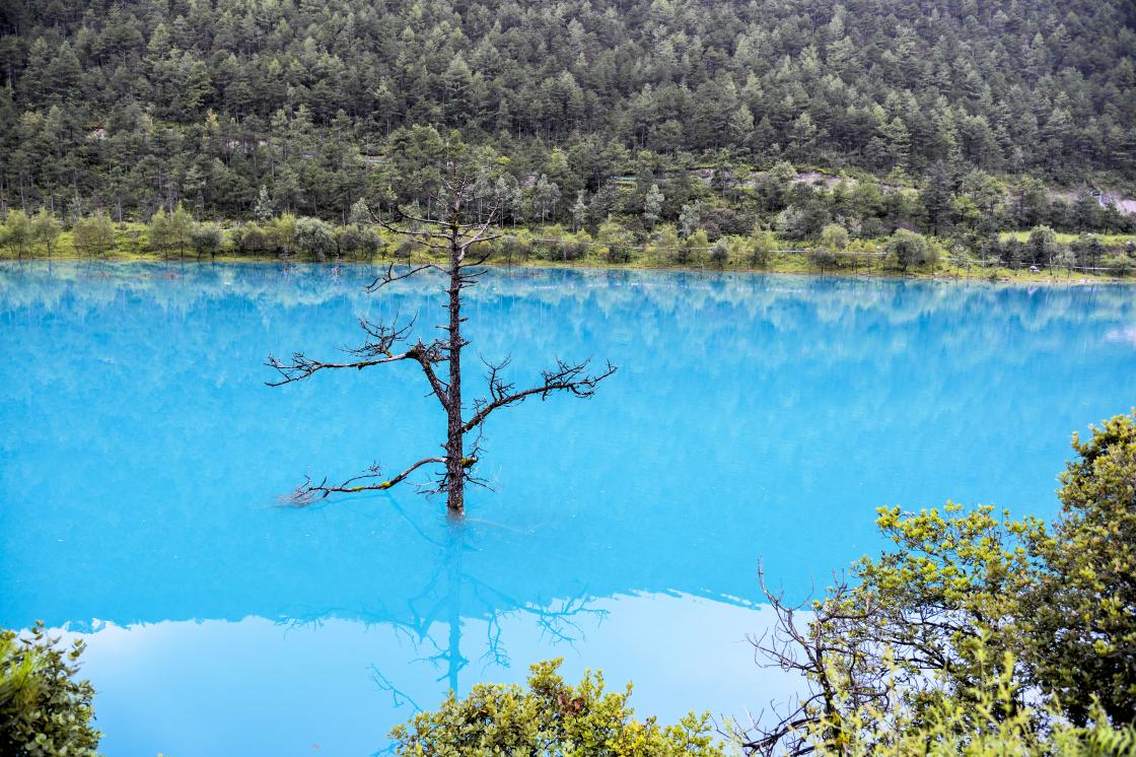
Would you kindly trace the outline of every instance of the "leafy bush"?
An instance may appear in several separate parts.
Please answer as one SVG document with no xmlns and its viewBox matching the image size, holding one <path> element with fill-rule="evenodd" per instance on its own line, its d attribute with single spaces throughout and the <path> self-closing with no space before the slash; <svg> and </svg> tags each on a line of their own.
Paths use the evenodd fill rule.
<svg viewBox="0 0 1136 757">
<path fill-rule="evenodd" d="M 1049 226 L 1035 226 L 1030 232 L 1026 245 L 1026 249 L 1029 263 L 1040 266 L 1050 266 L 1061 249 L 1055 232 Z"/>
<path fill-rule="evenodd" d="M 718 239 L 711 248 L 709 258 L 711 263 L 719 267 L 723 267 L 729 262 L 729 248 L 727 242 L 722 239 Z"/>
<path fill-rule="evenodd" d="M 833 251 L 842 251 L 849 245 L 849 233 L 844 227 L 838 224 L 829 224 L 824 226 L 821 232 L 820 242 L 825 247 Z"/>
<path fill-rule="evenodd" d="M 95 755 L 101 734 L 92 726 L 94 691 L 89 682 L 75 680 L 84 646 L 78 639 L 69 651 L 61 651 L 58 640 L 49 638 L 42 625 L 37 625 L 26 638 L 11 631 L 0 631 L 0 755 Z"/>
<path fill-rule="evenodd" d="M 496 249 L 497 257 L 511 264 L 515 261 L 523 261 L 527 259 L 532 250 L 529 244 L 525 241 L 520 240 L 516 235 L 508 235 L 503 237 L 496 242 Z M 546 251 L 546 257 L 553 254 L 550 249 Z"/>
<path fill-rule="evenodd" d="M 234 233 L 237 249 L 242 253 L 253 255 L 268 253 L 271 249 L 271 245 L 268 235 L 259 224 L 249 223 L 239 227 Z"/>
<path fill-rule="evenodd" d="M 270 220 L 262 226 L 266 236 L 268 249 L 282 256 L 288 256 L 297 251 L 296 235 L 297 221 L 295 216 L 289 213 L 285 213 L 278 217 Z"/>
<path fill-rule="evenodd" d="M 332 227 L 325 222 L 316 218 L 302 217 L 295 220 L 294 237 L 296 247 L 299 252 L 323 259 L 338 252 L 335 236 Z"/>
<path fill-rule="evenodd" d="M 634 242 L 629 232 L 619 224 L 610 218 L 599 226 L 597 234 L 598 240 L 602 246 L 604 258 L 611 264 L 626 264 L 632 260 Z"/>
<path fill-rule="evenodd" d="M 153 250 L 165 253 L 174 252 L 181 252 L 190 247 L 192 243 L 193 222 L 191 215 L 179 203 L 173 212 L 167 213 L 161 208 L 152 216 L 148 229 L 149 246 Z"/>
<path fill-rule="evenodd" d="M 781 211 L 775 218 L 775 226 L 778 234 L 785 239 L 796 240 L 802 240 L 808 236 L 808 220 L 804 211 L 799 208 L 791 206 Z"/>
<path fill-rule="evenodd" d="M 73 226 L 73 244 L 75 249 L 79 254 L 92 256 L 104 254 L 114 248 L 115 241 L 113 225 L 106 214 L 99 212 L 92 216 L 81 218 Z"/>
<path fill-rule="evenodd" d="M 1021 748 L 990 746 L 999 754 L 1096 754 L 1091 751 L 1065 751 L 1053 740 L 1028 740 L 1065 731 L 1078 750 L 1107 724 L 1122 726 L 1136 721 L 1136 584 L 1136 415 L 1114 417 L 1093 431 L 1089 442 L 1073 441 L 1077 455 L 1061 477 L 1062 515 L 1051 528 L 1036 518 L 1017 520 L 986 505 L 967 511 L 956 505 L 904 514 L 898 507 L 880 509 L 877 524 L 893 546 L 874 559 L 865 557 L 854 565 L 854 584 L 840 582 L 812 607 L 807 631 L 797 628 L 790 609 L 768 594 L 780 621 L 772 643 L 761 647 L 774 662 L 805 674 L 812 692 L 829 692 L 810 700 L 752 742 L 786 748 L 807 739 L 822 742 L 821 754 L 870 754 L 881 722 L 901 745 L 904 729 L 944 746 L 942 754 L 991 754 L 970 748 L 987 734 L 1002 738 L 1006 733 L 985 730 L 1026 714 L 1020 725 Z M 978 709 L 996 693 L 999 710 L 988 720 Z M 934 729 L 953 718 L 956 743 Z M 869 748 L 848 750 L 848 744 L 867 737 Z M 1004 665 L 993 679 L 994 661 Z M 908 754 L 902 746 L 889 753 Z"/>
<path fill-rule="evenodd" d="M 1069 463 L 1061 478 L 1061 514 L 1050 535 L 1034 534 L 1028 548 L 1044 567 L 1032 588 L 1024 612 L 1033 642 L 1028 661 L 1047 690 L 1060 696 L 1072 719 L 1084 723 L 1094 697 L 1114 722 L 1136 722 L 1136 416 L 1119 416 L 1107 421 L 1084 443 L 1075 434 L 1073 446 L 1079 457 Z"/>
<path fill-rule="evenodd" d="M 220 250 L 223 240 L 223 232 L 219 225 L 212 223 L 195 224 L 190 232 L 191 243 L 196 254 L 213 256 Z"/>
<path fill-rule="evenodd" d="M 937 251 L 924 236 L 906 229 L 897 229 L 887 242 L 886 250 L 894 264 L 901 270 L 905 271 L 912 267 L 916 267 L 931 264 L 938 260 Z"/>
<path fill-rule="evenodd" d="M 396 246 L 394 250 L 394 258 L 405 260 L 410 260 L 414 253 L 418 247 L 414 240 L 408 237 L 403 237 Z"/>
<path fill-rule="evenodd" d="M 638 722 L 627 702 L 632 691 L 629 684 L 623 693 L 605 692 L 602 673 L 586 673 L 578 686 L 567 685 L 558 672 L 561 659 L 533 664 L 527 690 L 518 685 L 476 684 L 465 699 L 459 700 L 452 693 L 437 711 L 418 713 L 408 724 L 397 726 L 391 733 L 398 755 L 577 755 L 593 757 L 713 757 L 724 754 L 714 739 L 708 715 L 688 714 L 675 725 L 662 727 L 652 718 Z"/>
<path fill-rule="evenodd" d="M 839 756 L 906 757 L 913 754 L 937 757 L 1007 755 L 1026 757 L 1130 757 L 1136 753 L 1136 729 L 1132 726 L 1112 727 L 1098 710 L 1091 727 L 1077 727 L 1052 710 L 1021 701 L 1021 688 L 1012 675 L 1016 663 L 1010 654 L 997 663 L 980 650 L 983 665 L 978 677 L 956 691 L 937 690 L 921 708 L 904 705 L 886 716 L 879 708 L 868 706 L 854 710 L 845 717 L 825 717 L 809 725 L 802 740 L 812 746 L 819 757 Z M 833 737 L 840 733 L 839 743 Z"/>
<path fill-rule="evenodd" d="M 13 209 L 8 212 L 4 225 L 0 230 L 0 241 L 21 256 L 29 251 L 34 239 L 33 224 L 31 219 L 21 209 Z"/>
<path fill-rule="evenodd" d="M 1107 272 L 1116 275 L 1128 275 L 1136 271 L 1136 257 L 1123 254 L 1116 254 L 1104 258 L 1101 265 L 1107 269 Z"/>
<path fill-rule="evenodd" d="M 772 231 L 755 228 L 751 235 L 750 252 L 750 264 L 759 268 L 763 268 L 769 265 L 777 248 L 777 240 L 775 235 Z"/>
<path fill-rule="evenodd" d="M 370 257 L 376 254 L 382 245 L 382 240 L 372 227 L 361 225 L 352 224 L 337 229 L 335 239 L 338 249 L 341 254 L 357 257 Z"/>
<path fill-rule="evenodd" d="M 32 220 L 31 230 L 34 241 L 44 246 L 49 255 L 54 252 L 55 245 L 62 231 L 61 224 L 54 214 L 42 207 Z"/>
</svg>

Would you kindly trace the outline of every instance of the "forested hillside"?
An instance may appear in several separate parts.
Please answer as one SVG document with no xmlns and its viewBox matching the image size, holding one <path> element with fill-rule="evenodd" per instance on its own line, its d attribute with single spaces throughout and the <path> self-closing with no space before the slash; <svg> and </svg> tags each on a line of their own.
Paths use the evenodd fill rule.
<svg viewBox="0 0 1136 757">
<path fill-rule="evenodd" d="M 8 0 L 0 5 L 0 198 L 4 205 L 66 213 L 104 208 L 117 218 L 147 217 L 157 208 L 183 202 L 200 216 L 250 217 L 263 184 L 276 208 L 343 220 L 392 148 L 389 135 L 414 123 L 461 129 L 466 140 L 492 142 L 523 186 L 546 174 L 548 200 L 541 203 L 540 219 L 567 219 L 581 191 L 593 196 L 619 175 L 659 177 L 701 165 L 771 167 L 781 161 L 833 170 L 859 169 L 901 184 L 936 180 L 949 198 L 985 176 L 1032 176 L 1054 186 L 1129 186 L 1136 175 L 1136 6 L 1126 0 L 775 0 L 692 2 L 673 0 L 570 0 L 522 4 L 511 0 L 168 0 L 83 2 Z M 680 199 L 665 189 L 661 217 L 677 220 Z"/>
</svg>

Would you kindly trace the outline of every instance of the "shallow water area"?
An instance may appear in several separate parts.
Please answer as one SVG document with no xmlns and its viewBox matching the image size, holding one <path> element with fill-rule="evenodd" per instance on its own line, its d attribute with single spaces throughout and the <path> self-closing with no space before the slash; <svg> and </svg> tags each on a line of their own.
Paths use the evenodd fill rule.
<svg viewBox="0 0 1136 757">
<path fill-rule="evenodd" d="M 0 264 L 0 596 L 0 625 L 23 629 L 38 620 L 89 640 L 84 673 L 94 681 L 105 754 L 368 754 L 385 747 L 388 728 L 479 680 L 520 681 L 533 661 L 563 655 L 568 677 L 601 666 L 613 688 L 634 680 L 638 712 L 672 720 L 690 708 L 740 718 L 790 694 L 795 682 L 754 666 L 747 635 L 760 634 L 770 621 L 755 579 L 760 560 L 771 583 L 802 599 L 856 557 L 882 547 L 872 523 L 875 507 L 989 503 L 1049 518 L 1071 432 L 1136 405 L 1136 290 L 1122 286 L 1064 287 L 677 272 L 493 269 L 470 293 L 466 387 L 471 399 L 484 389 L 481 362 L 511 355 L 510 376 L 523 387 L 558 357 L 609 359 L 621 368 L 588 402 L 559 396 L 499 412 L 485 428 L 482 471 L 493 490 L 471 489 L 465 521 L 447 519 L 442 499 L 419 496 L 413 486 L 296 509 L 278 507 L 278 498 L 307 475 L 347 478 L 376 461 L 393 471 L 438 449 L 445 422 L 411 363 L 319 375 L 304 383 L 270 390 L 266 354 L 329 356 L 359 341 L 357 321 L 412 317 L 426 337 L 443 317 L 439 281 L 426 275 L 366 295 L 372 270 L 363 266 L 32 263 Z"/>
</svg>

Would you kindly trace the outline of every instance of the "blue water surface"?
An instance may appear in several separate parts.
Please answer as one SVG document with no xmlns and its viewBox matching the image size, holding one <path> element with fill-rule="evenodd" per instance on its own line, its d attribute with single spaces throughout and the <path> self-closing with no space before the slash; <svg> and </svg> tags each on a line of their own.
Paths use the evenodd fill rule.
<svg viewBox="0 0 1136 757">
<path fill-rule="evenodd" d="M 1117 286 L 1028 286 L 697 273 L 494 270 L 468 296 L 467 393 L 484 390 L 480 361 L 512 356 L 510 375 L 522 387 L 556 358 L 610 360 L 620 368 L 591 401 L 556 396 L 497 413 L 485 429 L 483 471 L 493 490 L 471 490 L 465 522 L 447 520 L 443 500 L 416 495 L 413 485 L 296 510 L 276 504 L 306 474 L 342 479 L 377 461 L 393 470 L 439 450 L 445 423 L 413 363 L 318 375 L 308 382 L 270 390 L 264 356 L 301 349 L 321 357 L 358 342 L 357 320 L 415 316 L 426 337 L 443 318 L 438 279 L 425 276 L 367 295 L 368 267 L 36 263 L 0 265 L 0 625 L 24 629 L 38 620 L 89 642 L 84 671 L 98 688 L 97 713 L 107 755 L 363 755 L 385 748 L 389 727 L 480 680 L 519 681 L 533 661 L 563 655 L 566 675 L 601 666 L 611 684 L 635 681 L 637 709 L 670 720 L 691 708 L 741 718 L 791 694 L 796 684 L 781 673 L 757 668 L 747 638 L 770 623 L 755 577 L 760 560 L 771 583 L 802 599 L 856 557 L 882 548 L 873 524 L 874 507 L 989 503 L 1048 518 L 1057 512 L 1055 490 L 1072 432 L 1136 404 L 1136 309 L 1133 289 Z"/>
</svg>

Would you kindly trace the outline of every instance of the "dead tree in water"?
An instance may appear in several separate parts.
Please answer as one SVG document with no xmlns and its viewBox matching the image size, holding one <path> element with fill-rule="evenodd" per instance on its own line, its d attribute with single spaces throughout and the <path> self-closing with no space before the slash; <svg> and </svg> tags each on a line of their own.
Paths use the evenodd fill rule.
<svg viewBox="0 0 1136 757">
<path fill-rule="evenodd" d="M 601 372 L 588 373 L 588 361 L 569 363 L 557 361 L 556 367 L 543 371 L 541 384 L 519 391 L 500 374 L 509 361 L 488 365 L 488 396 L 474 400 L 466 417 L 462 383 L 462 350 L 469 343 L 462 337 L 462 290 L 476 283 L 492 250 L 488 243 L 500 235 L 491 230 L 498 211 L 495 200 L 482 207 L 478 223 L 466 223 L 468 208 L 478 199 L 478 189 L 484 185 L 451 161 L 441 182 L 440 202 L 444 203 L 444 219 L 431 219 L 397 209 L 393 221 L 377 216 L 375 220 L 386 229 L 446 256 L 446 263 L 407 264 L 406 269 L 397 273 L 393 263 L 366 288 L 369 293 L 429 269 L 443 273 L 447 280 L 448 323 L 439 327 L 445 335 L 428 343 L 419 338 L 410 344 L 411 323 L 385 325 L 359 322 L 367 337 L 361 346 L 347 351 L 352 359 L 344 362 L 323 362 L 297 352 L 286 362 L 269 355 L 267 364 L 281 375 L 268 386 L 278 386 L 307 378 L 324 369 L 360 369 L 408 360 L 417 363 L 446 416 L 446 439 L 440 456 L 426 456 L 391 477 L 385 477 L 377 464 L 337 485 L 306 479 L 290 497 L 294 504 L 305 505 L 334 493 L 351 493 L 390 489 L 421 467 L 435 466 L 441 469 L 428 493 L 446 492 L 448 512 L 460 516 L 464 511 L 464 483 L 483 484 L 472 472 L 479 459 L 478 444 L 466 451 L 465 435 L 479 431 L 493 412 L 533 397 L 545 398 L 560 391 L 582 398 L 592 397 L 599 383 L 617 370 L 609 362 Z M 448 364 L 442 376 L 437 366 Z"/>
</svg>

